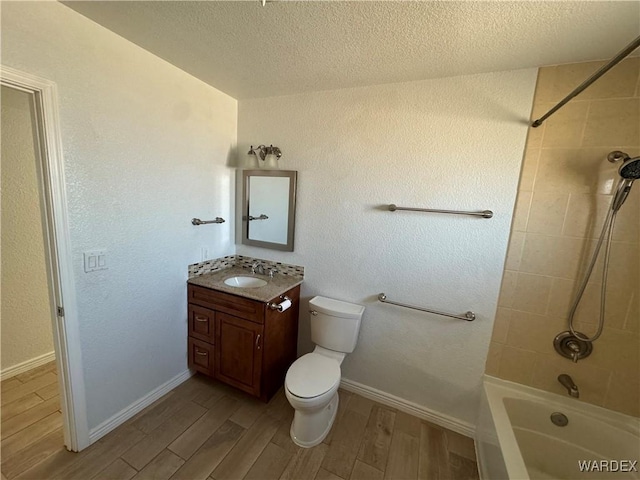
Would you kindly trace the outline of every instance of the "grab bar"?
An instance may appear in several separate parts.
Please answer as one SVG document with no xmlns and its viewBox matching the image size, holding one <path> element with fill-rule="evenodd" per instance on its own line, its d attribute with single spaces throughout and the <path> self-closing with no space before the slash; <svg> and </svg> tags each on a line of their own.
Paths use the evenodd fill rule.
<svg viewBox="0 0 640 480">
<path fill-rule="evenodd" d="M 448 317 L 453 318 L 469 321 L 473 321 L 476 317 L 475 313 L 471 311 L 467 311 L 464 315 L 456 315 L 447 313 L 424 308 L 406 304 L 390 301 L 389 301 L 384 293 L 380 293 L 378 296 L 378 300 L 383 303 L 387 303 L 403 307 L 417 310 Z"/>
<path fill-rule="evenodd" d="M 492 218 L 493 214 L 492 210 L 476 211 L 461 211 L 453 210 L 431 209 L 418 208 L 400 207 L 394 204 L 390 204 L 388 207 L 388 211 L 401 211 L 399 210 L 422 212 L 437 213 L 454 214 L 476 216 L 480 216 L 484 218 Z"/>
<path fill-rule="evenodd" d="M 222 217 L 217 217 L 213 220 L 207 221 L 203 221 L 197 218 L 193 218 L 191 222 L 194 226 L 202 225 L 207 224 L 215 224 L 224 223 L 225 221 Z"/>
</svg>

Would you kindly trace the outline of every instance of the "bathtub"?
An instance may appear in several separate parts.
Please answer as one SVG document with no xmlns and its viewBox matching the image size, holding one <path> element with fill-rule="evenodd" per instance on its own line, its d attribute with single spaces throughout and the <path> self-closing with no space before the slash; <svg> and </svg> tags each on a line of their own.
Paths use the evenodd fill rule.
<svg viewBox="0 0 640 480">
<path fill-rule="evenodd" d="M 579 401 L 570 397 L 565 397 L 491 377 L 485 375 L 478 424 L 476 431 L 476 446 L 480 476 L 483 480 L 574 479 L 604 480 L 609 479 L 628 480 L 640 480 L 640 419 L 621 414 Z M 562 427 L 554 425 L 549 418 L 553 412 L 563 413 L 568 419 L 568 424 Z"/>
</svg>

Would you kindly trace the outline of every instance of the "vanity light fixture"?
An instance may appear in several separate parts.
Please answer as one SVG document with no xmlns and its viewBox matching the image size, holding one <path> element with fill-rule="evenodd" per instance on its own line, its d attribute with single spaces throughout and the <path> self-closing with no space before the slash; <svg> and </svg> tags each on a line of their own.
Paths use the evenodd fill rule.
<svg viewBox="0 0 640 480">
<path fill-rule="evenodd" d="M 261 168 L 273 169 L 277 169 L 278 165 L 277 160 L 279 160 L 282 155 L 281 150 L 277 147 L 271 146 L 260 145 L 255 148 L 251 145 L 250 149 L 248 153 L 249 156 L 255 156 L 257 160 L 262 160 L 264 163 L 264 165 L 258 162 Z"/>
</svg>

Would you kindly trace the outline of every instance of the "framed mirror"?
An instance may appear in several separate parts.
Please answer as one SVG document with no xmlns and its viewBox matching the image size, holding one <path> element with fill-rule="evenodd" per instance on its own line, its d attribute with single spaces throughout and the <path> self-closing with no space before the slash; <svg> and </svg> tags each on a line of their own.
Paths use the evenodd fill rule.
<svg viewBox="0 0 640 480">
<path fill-rule="evenodd" d="M 243 170 L 242 244 L 285 251 L 294 251 L 294 236 L 297 171 L 270 170 Z"/>
</svg>

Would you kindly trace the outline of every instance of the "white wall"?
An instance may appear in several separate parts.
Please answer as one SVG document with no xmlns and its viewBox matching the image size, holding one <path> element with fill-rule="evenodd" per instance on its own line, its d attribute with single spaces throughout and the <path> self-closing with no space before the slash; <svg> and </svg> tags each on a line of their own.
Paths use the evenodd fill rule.
<svg viewBox="0 0 640 480">
<path fill-rule="evenodd" d="M 225 164 L 236 142 L 237 101 L 174 67 L 57 2 L 11 2 L 2 4 L 2 63 L 57 82 L 59 91 L 61 126 L 68 189 L 70 228 L 74 259 L 89 425 L 91 429 L 186 369 L 186 291 L 187 265 L 200 260 L 200 246 L 210 245 L 214 257 L 234 253 L 232 208 L 233 192 L 232 172 Z M 109 269 L 86 274 L 83 270 L 82 251 L 97 248 L 106 248 Z M 192 216 L 208 220 L 219 215 L 228 220 L 225 224 L 193 227 L 190 222 Z"/>
<path fill-rule="evenodd" d="M 1 351 L 0 370 L 5 371 L 10 368 L 53 352 L 52 325 L 52 314 L 50 305 L 44 243 L 44 235 L 40 202 L 38 165 L 39 161 L 36 155 L 29 94 L 2 86 L 1 99 L 1 203 L 1 220 L 2 230 L 1 251 L 2 293 L 1 322 Z"/>
<path fill-rule="evenodd" d="M 469 423 L 475 420 L 477 393 L 490 340 L 526 134 L 536 76 L 535 69 L 240 101 L 238 133 L 240 151 L 247 151 L 250 144 L 272 144 L 282 148 L 281 168 L 299 170 L 295 252 L 285 253 L 240 245 L 237 253 L 302 265 L 306 268 L 302 293 L 305 300 L 317 294 L 367 305 L 357 348 L 343 363 L 343 376 Z M 467 217 L 405 212 L 390 213 L 380 206 L 392 203 L 402 206 L 468 210 L 491 209 L 496 213 L 490 220 Z M 375 296 L 384 291 L 389 299 L 456 313 L 474 310 L 478 320 L 470 323 L 378 303 Z M 308 315 L 302 307 L 300 353 L 310 350 Z"/>
</svg>

